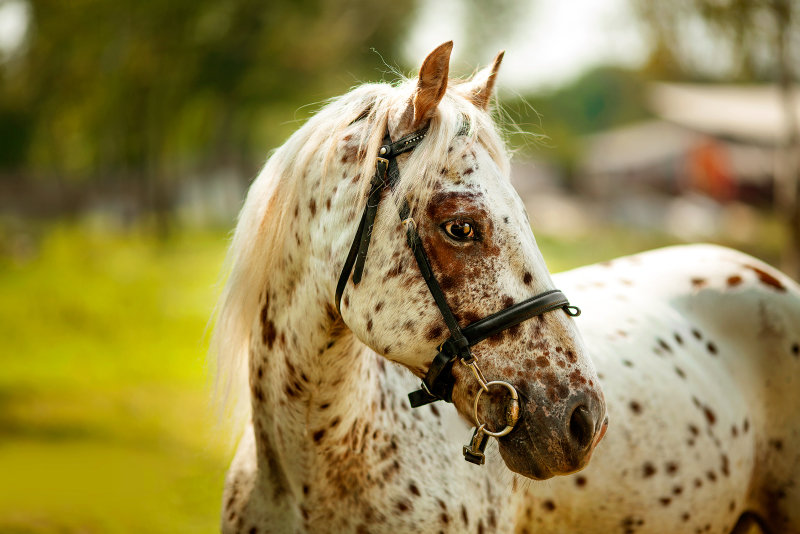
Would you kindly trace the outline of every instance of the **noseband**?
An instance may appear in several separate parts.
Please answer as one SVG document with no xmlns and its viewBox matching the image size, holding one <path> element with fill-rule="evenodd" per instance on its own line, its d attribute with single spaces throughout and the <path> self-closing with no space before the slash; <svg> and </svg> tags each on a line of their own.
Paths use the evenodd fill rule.
<svg viewBox="0 0 800 534">
<path fill-rule="evenodd" d="M 476 429 L 469 445 L 463 448 L 465 460 L 477 464 L 484 464 L 484 452 L 489 436 L 500 437 L 510 433 L 519 419 L 518 392 L 514 386 L 504 381 L 486 381 L 471 352 L 470 347 L 491 336 L 502 332 L 526 320 L 560 308 L 571 316 L 580 315 L 580 309 L 570 305 L 565 295 L 559 289 L 546 291 L 474 322 L 461 329 L 433 272 L 419 235 L 407 201 L 403 200 L 399 215 L 405 229 L 407 243 L 413 253 L 420 271 L 451 335 L 440 345 L 419 390 L 409 393 L 410 405 L 415 408 L 440 400 L 451 402 L 454 383 L 452 368 L 456 360 L 469 367 L 481 386 L 475 398 L 473 406 Z M 424 138 L 427 132 L 426 128 L 392 142 L 388 129 L 376 159 L 376 172 L 371 180 L 367 203 L 338 281 L 336 291 L 336 307 L 340 310 L 341 297 L 352 272 L 353 285 L 358 285 L 361 280 L 374 222 L 383 191 L 394 187 L 400 178 L 396 157 L 415 148 Z M 511 396 L 511 402 L 507 408 L 504 428 L 496 432 L 491 431 L 478 419 L 478 403 L 482 394 L 487 393 L 491 387 L 506 388 Z"/>
</svg>

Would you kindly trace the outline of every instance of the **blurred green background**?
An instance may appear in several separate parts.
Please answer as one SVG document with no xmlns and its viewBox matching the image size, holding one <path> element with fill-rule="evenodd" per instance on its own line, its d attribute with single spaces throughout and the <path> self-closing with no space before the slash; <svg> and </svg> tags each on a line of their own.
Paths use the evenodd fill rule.
<svg viewBox="0 0 800 534">
<path fill-rule="evenodd" d="M 515 154 L 514 179 L 533 216 L 535 233 L 551 270 L 556 271 L 654 247 L 700 239 L 735 246 L 797 275 L 798 97 L 795 90 L 800 43 L 798 6 L 792 1 L 684 0 L 613 0 L 600 8 L 593 2 L 447 0 L 385 3 L 363 0 L 102 1 L 0 0 L 0 339 L 0 532 L 216 532 L 223 478 L 232 453 L 230 431 L 214 410 L 206 361 L 207 335 L 227 240 L 246 187 L 269 153 L 326 100 L 364 81 L 396 80 L 396 73 L 412 74 L 427 50 L 454 37 L 453 75 L 466 76 L 501 48 L 508 50 L 499 86 L 501 110 Z M 720 124 L 717 116 L 682 116 L 673 95 L 722 100 L 737 91 L 725 115 L 740 115 L 739 102 L 777 115 L 770 124 Z"/>
</svg>

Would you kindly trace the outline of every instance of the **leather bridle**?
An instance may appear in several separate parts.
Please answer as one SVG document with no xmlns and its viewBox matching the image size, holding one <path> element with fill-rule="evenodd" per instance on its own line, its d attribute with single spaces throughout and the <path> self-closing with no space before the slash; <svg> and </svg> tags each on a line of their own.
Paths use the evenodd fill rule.
<svg viewBox="0 0 800 534">
<path fill-rule="evenodd" d="M 440 400 L 451 402 L 454 383 L 452 368 L 457 359 L 469 367 L 481 386 L 474 400 L 474 415 L 476 426 L 470 445 L 463 447 L 465 459 L 476 464 L 484 464 L 484 452 L 489 436 L 498 437 L 508 434 L 512 430 L 519 418 L 518 392 L 514 386 L 504 381 L 486 381 L 469 348 L 489 337 L 529 319 L 560 308 L 571 316 L 580 315 L 579 308 L 572 306 L 561 291 L 554 289 L 541 293 L 474 322 L 465 327 L 460 327 L 433 272 L 419 235 L 407 201 L 403 200 L 399 210 L 400 219 L 405 227 L 406 240 L 413 253 L 420 271 L 451 334 L 440 346 L 424 378 L 420 389 L 409 393 L 410 405 L 415 408 Z M 392 142 L 388 129 L 376 159 L 376 171 L 371 181 L 366 205 L 337 284 L 335 300 L 339 311 L 342 296 L 351 273 L 354 286 L 360 283 L 369 246 L 374 222 L 383 191 L 394 187 L 400 178 L 396 157 L 415 148 L 424 138 L 427 132 L 425 128 Z M 505 387 L 511 393 L 511 402 L 506 411 L 506 428 L 496 432 L 491 431 L 478 418 L 478 402 L 482 394 L 489 391 L 489 387 Z"/>
</svg>

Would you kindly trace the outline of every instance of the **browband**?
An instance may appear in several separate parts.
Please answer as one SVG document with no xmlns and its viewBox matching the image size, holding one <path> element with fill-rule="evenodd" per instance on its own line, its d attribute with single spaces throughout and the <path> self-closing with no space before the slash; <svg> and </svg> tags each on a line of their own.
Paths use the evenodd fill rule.
<svg viewBox="0 0 800 534">
<path fill-rule="evenodd" d="M 454 381 L 451 371 L 456 358 L 469 365 L 474 362 L 470 347 L 489 337 L 521 323 L 526 320 L 560 308 L 572 317 L 580 314 L 579 308 L 571 306 L 565 295 L 559 290 L 550 290 L 537 295 L 474 322 L 463 328 L 459 325 L 434 274 L 411 215 L 408 203 L 404 200 L 399 209 L 400 218 L 406 228 L 406 240 L 413 253 L 420 271 L 451 335 L 440 346 L 423 380 L 421 389 L 409 393 L 409 400 L 412 407 L 417 407 L 439 400 L 452 402 L 452 392 Z M 379 203 L 384 189 L 393 188 L 399 178 L 399 170 L 396 160 L 397 156 L 414 148 L 423 140 L 427 132 L 427 127 L 392 143 L 388 129 L 376 159 L 376 171 L 371 181 L 366 205 L 338 281 L 335 296 L 337 311 L 340 311 L 341 299 L 351 273 L 354 286 L 360 283 Z"/>
</svg>

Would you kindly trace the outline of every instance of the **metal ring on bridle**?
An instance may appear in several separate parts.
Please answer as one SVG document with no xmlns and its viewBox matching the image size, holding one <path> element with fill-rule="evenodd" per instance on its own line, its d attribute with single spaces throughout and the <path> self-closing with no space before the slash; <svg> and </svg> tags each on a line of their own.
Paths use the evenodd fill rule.
<svg viewBox="0 0 800 534">
<path fill-rule="evenodd" d="M 492 381 L 485 384 L 485 388 L 479 389 L 474 401 L 473 407 L 474 411 L 474 418 L 477 426 L 483 428 L 482 432 L 487 435 L 494 437 L 501 437 L 510 433 L 519 419 L 519 397 L 516 388 L 512 385 L 504 381 Z M 481 395 L 492 386 L 503 386 L 509 390 L 512 398 L 510 407 L 506 411 L 506 427 L 496 433 L 488 430 L 485 423 L 481 423 L 478 417 L 478 403 Z"/>
</svg>

